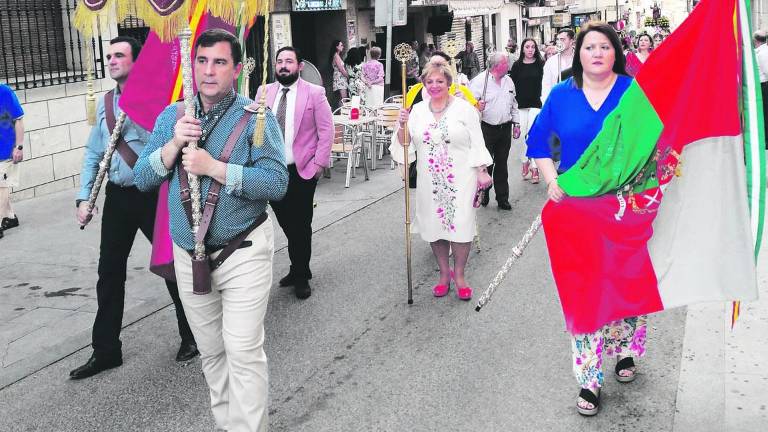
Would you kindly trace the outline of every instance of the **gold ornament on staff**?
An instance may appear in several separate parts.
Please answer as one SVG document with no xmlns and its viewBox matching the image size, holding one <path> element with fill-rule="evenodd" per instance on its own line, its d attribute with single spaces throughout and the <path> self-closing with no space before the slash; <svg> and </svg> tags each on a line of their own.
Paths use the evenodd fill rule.
<svg viewBox="0 0 768 432">
<path fill-rule="evenodd" d="M 256 117 L 256 122 L 252 139 L 253 145 L 256 147 L 263 145 L 265 138 L 267 101 L 266 100 L 266 87 L 268 67 L 269 50 L 270 16 L 269 1 L 264 1 L 264 33 L 263 52 L 261 94 L 258 100 L 258 107 Z"/>
<path fill-rule="evenodd" d="M 96 124 L 96 99 L 94 89 L 94 62 L 91 47 L 88 43 L 86 43 L 85 50 L 87 67 L 86 72 L 86 116 L 88 125 L 93 126 Z"/>
<path fill-rule="evenodd" d="M 239 93 L 249 97 L 249 87 L 250 77 L 251 73 L 255 70 L 256 64 L 255 59 L 250 57 L 244 59 L 242 71 L 243 75 L 243 79 L 241 82 L 241 87 Z"/>
<path fill-rule="evenodd" d="M 510 256 L 480 298 L 475 309 L 475 310 L 479 312 L 483 306 L 489 302 L 496 289 L 503 280 L 513 264 L 521 257 L 525 249 L 537 232 L 541 226 L 541 215 L 538 215 L 516 246 L 512 250 L 512 256 Z"/>
<path fill-rule="evenodd" d="M 408 181 L 409 177 L 409 169 L 408 146 L 403 144 L 404 162 L 404 182 L 405 204 L 405 227 L 406 249 L 406 263 L 408 291 L 408 304 L 413 304 L 412 287 L 411 258 L 411 232 L 410 227 L 411 223 L 410 214 L 410 198 Z M 402 43 L 394 47 L 394 58 L 401 63 L 402 106 L 402 108 L 406 108 L 406 95 L 407 91 L 406 84 L 406 62 L 410 60 L 416 55 L 410 44 Z M 408 124 L 402 125 L 404 139 L 404 143 L 409 143 L 410 139 L 408 135 Z"/>
<path fill-rule="evenodd" d="M 99 163 L 99 168 L 90 192 L 87 207 L 87 214 L 86 223 L 79 227 L 82 231 L 92 218 L 92 213 L 104 178 L 109 169 L 111 164 L 111 160 L 118 143 L 126 117 L 126 112 L 121 112 L 118 116 L 107 147 L 101 161 Z"/>
<path fill-rule="evenodd" d="M 180 47 L 185 114 L 186 116 L 195 117 L 195 107 L 194 98 L 190 40 L 192 36 L 191 29 L 187 26 L 178 35 Z M 191 199 L 192 215 L 192 233 L 196 236 L 198 230 L 202 219 L 201 204 L 201 194 L 199 177 L 188 172 Z M 204 242 L 200 239 L 196 239 L 193 254 L 193 258 L 199 260 L 204 259 L 206 255 Z M 189 148 L 194 149 L 198 149 L 197 141 L 191 141 L 187 143 Z"/>
</svg>

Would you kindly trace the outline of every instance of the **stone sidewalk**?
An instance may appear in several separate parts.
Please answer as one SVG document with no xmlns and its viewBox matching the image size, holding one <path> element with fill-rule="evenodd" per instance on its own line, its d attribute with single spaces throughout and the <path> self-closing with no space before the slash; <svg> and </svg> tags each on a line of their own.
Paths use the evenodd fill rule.
<svg viewBox="0 0 768 432">
<path fill-rule="evenodd" d="M 754 302 L 742 303 L 740 318 L 731 329 L 731 304 L 701 304 L 688 307 L 680 370 L 674 432 L 701 431 L 752 431 L 765 430 L 768 418 L 768 236 L 764 235 L 758 260 L 757 276 L 760 299 Z"/>
<path fill-rule="evenodd" d="M 101 222 L 98 217 L 82 232 L 76 223 L 74 201 L 75 189 L 15 203 L 14 208 L 20 217 L 21 227 L 7 231 L 0 243 L 0 367 L 0 389 L 90 344 L 90 334 L 97 306 L 95 287 Z M 402 183 L 395 171 L 391 171 L 388 157 L 378 163 L 378 170 L 370 171 L 370 181 L 365 181 L 362 170 L 358 169 L 356 178 L 352 178 L 348 189 L 344 187 L 345 164 L 342 160 L 333 170 L 331 179 L 321 178 L 317 191 L 313 229 L 317 231 L 399 190 Z M 150 245 L 139 231 L 129 259 L 123 325 L 126 326 L 172 304 L 162 280 L 148 271 Z M 276 222 L 276 251 L 286 246 L 285 238 Z"/>
</svg>

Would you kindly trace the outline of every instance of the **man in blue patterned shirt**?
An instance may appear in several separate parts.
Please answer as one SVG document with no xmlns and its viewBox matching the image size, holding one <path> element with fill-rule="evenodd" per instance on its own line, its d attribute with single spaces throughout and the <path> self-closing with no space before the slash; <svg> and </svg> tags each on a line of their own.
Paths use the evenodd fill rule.
<svg viewBox="0 0 768 432">
<path fill-rule="evenodd" d="M 264 321 L 272 278 L 272 264 L 274 249 L 272 224 L 265 212 L 267 200 L 280 200 L 287 190 L 288 174 L 284 159 L 282 136 L 275 117 L 268 111 L 263 145 L 254 145 L 252 141 L 256 120 L 247 110 L 252 101 L 233 92 L 233 85 L 242 68 L 240 44 L 235 36 L 223 30 L 215 29 L 203 32 L 195 42 L 194 76 L 198 91 L 195 99 L 197 116 L 180 116 L 176 105 L 166 108 L 159 116 L 149 141 L 134 169 L 137 186 L 143 190 L 155 189 L 166 179 L 170 179 L 168 200 L 171 234 L 174 245 L 174 263 L 181 298 L 201 354 L 202 366 L 210 391 L 212 411 L 217 427 L 224 430 L 263 431 L 267 429 L 267 359 L 264 350 Z M 204 242 L 211 259 L 216 262 L 222 253 L 234 247 L 234 252 L 219 266 L 213 266 L 210 275 L 210 293 L 202 294 L 193 291 L 193 275 L 191 254 L 195 241 L 182 199 L 181 167 L 188 173 L 199 176 L 203 201 L 216 181 L 222 187 Z M 230 159 L 225 163 L 220 160 L 231 134 L 235 140 Z M 248 120 L 243 133 L 234 132 L 245 115 Z M 194 150 L 186 145 L 197 140 L 199 148 Z M 242 234 L 250 231 L 241 244 Z"/>
</svg>

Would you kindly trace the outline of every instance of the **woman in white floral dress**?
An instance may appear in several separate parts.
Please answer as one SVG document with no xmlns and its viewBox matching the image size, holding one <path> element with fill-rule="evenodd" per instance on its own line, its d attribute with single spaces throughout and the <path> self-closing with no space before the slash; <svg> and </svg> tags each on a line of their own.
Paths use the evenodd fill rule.
<svg viewBox="0 0 768 432">
<path fill-rule="evenodd" d="M 415 104 L 410 113 L 404 109 L 400 111 L 400 126 L 407 122 L 408 132 L 408 141 L 401 127 L 394 135 L 390 149 L 395 161 L 401 164 L 405 163 L 402 142 L 409 146 L 409 163 L 418 153 L 415 223 L 422 238 L 430 244 L 440 266 L 440 278 L 432 293 L 437 297 L 445 296 L 449 290 L 451 279 L 455 281 L 457 297 L 463 300 L 470 300 L 473 291 L 466 283 L 464 272 L 476 228 L 476 208 L 473 204 L 479 188 L 486 188 L 492 181 L 485 167 L 493 162 L 485 146 L 477 110 L 467 102 L 449 95 L 448 90 L 452 82 L 451 70 L 446 66 L 430 64 L 425 67 L 421 79 L 431 99 Z M 449 265 L 449 252 L 452 248 L 454 257 L 454 267 L 452 271 Z"/>
</svg>

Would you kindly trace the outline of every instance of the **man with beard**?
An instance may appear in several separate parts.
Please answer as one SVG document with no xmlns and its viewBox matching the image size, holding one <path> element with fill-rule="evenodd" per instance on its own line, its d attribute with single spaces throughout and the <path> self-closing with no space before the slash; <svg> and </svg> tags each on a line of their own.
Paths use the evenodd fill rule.
<svg viewBox="0 0 768 432">
<path fill-rule="evenodd" d="M 282 200 L 270 202 L 278 221 L 288 240 L 288 248 L 291 265 L 288 274 L 279 281 L 279 286 L 293 286 L 296 298 L 305 299 L 312 295 L 308 280 L 313 277 L 310 269 L 313 205 L 313 199 L 318 179 L 330 161 L 330 151 L 334 134 L 332 111 L 325 95 L 325 89 L 299 78 L 299 74 L 303 67 L 302 57 L 296 48 L 286 46 L 278 50 L 275 64 L 276 82 L 259 89 L 257 95 L 266 90 L 267 102 L 275 114 L 283 134 L 285 146 L 285 158 L 289 174 L 288 190 Z"/>
</svg>

